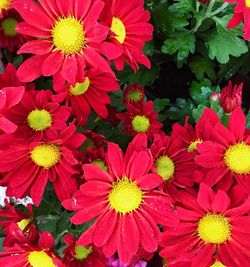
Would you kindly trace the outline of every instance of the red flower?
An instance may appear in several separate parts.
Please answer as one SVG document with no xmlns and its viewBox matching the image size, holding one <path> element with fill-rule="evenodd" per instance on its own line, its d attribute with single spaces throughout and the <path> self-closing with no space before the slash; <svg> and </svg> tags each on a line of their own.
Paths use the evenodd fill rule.
<svg viewBox="0 0 250 267">
<path fill-rule="evenodd" d="M 12 53 L 14 49 L 19 49 L 26 40 L 25 36 L 21 34 L 18 34 L 15 29 L 17 23 L 21 21 L 21 17 L 19 15 L 14 9 L 11 9 L 3 13 L 3 18 L 0 17 L 0 26 L 1 24 L 0 31 L 0 48 L 7 48 Z"/>
<path fill-rule="evenodd" d="M 123 90 L 123 104 L 124 104 L 133 103 L 131 104 L 139 103 L 143 102 L 145 97 L 144 89 L 141 87 L 136 83 L 137 84 L 129 85 Z"/>
<path fill-rule="evenodd" d="M 216 193 L 209 187 L 205 184 L 201 184 L 199 192 L 197 197 L 190 195 L 179 199 L 179 204 L 176 204 L 177 215 L 180 221 L 176 228 L 168 227 L 162 235 L 161 242 L 162 250 L 159 254 L 166 259 L 169 264 L 173 263 L 185 253 L 188 260 L 192 256 L 192 262 L 191 267 L 208 267 L 212 260 L 214 255 L 226 266 L 248 266 L 250 261 L 250 244 L 249 240 L 250 236 L 249 230 L 250 224 L 250 218 L 247 214 L 250 208 L 250 197 L 241 205 L 235 207 L 226 193 L 220 190 Z M 182 257 L 184 263 L 186 258 Z"/>
<path fill-rule="evenodd" d="M 239 85 L 232 86 L 232 82 L 230 80 L 227 87 L 226 85 L 226 87 L 222 89 L 221 93 L 220 104 L 223 108 L 225 113 L 230 113 L 236 109 L 238 107 L 240 107 L 241 109 L 242 99 L 242 89 L 243 83 L 242 83 L 238 86 Z"/>
<path fill-rule="evenodd" d="M 213 110 L 206 108 L 203 113 L 198 122 L 196 124 L 194 129 L 192 125 L 188 124 L 187 118 L 185 122 L 184 126 L 182 126 L 177 123 L 173 125 L 173 134 L 183 141 L 184 147 L 188 150 L 186 151 L 191 152 L 196 151 L 197 147 L 198 144 L 202 143 L 202 142 L 210 139 L 211 133 L 212 130 L 215 125 L 215 124 L 220 122 L 220 120 L 218 116 Z"/>
<path fill-rule="evenodd" d="M 14 246 L 9 248 L 5 248 L 5 252 L 0 252 L 0 265 L 3 267 L 15 266 L 16 267 L 32 267 L 36 266 L 57 267 L 65 267 L 60 258 L 53 252 L 54 246 L 54 238 L 49 232 L 45 232 L 40 235 L 39 243 L 36 245 L 23 244 L 19 245 L 20 244 L 15 244 Z"/>
<path fill-rule="evenodd" d="M 5 113 L 11 108 L 16 105 L 20 102 L 23 96 L 25 89 L 22 85 L 18 87 L 6 87 L 0 90 L 0 134 L 3 130 L 3 132 L 8 133 L 12 133 L 16 131 L 17 127 L 16 125 L 5 117 Z"/>
<path fill-rule="evenodd" d="M 58 197 L 61 201 L 70 197 L 72 193 L 76 190 L 76 180 L 70 177 L 76 172 L 72 167 L 74 165 L 78 163 L 73 154 L 74 151 L 82 144 L 85 139 L 83 135 L 76 133 L 76 129 L 72 123 L 70 126 L 63 131 L 57 139 L 49 142 L 33 142 L 29 144 L 23 143 L 16 144 L 2 151 L 0 155 L 0 172 L 5 173 L 0 181 L 1 185 L 7 186 L 7 195 L 19 198 L 24 197 L 30 194 L 34 204 L 38 206 L 43 196 L 44 190 L 48 180 L 50 180 Z"/>
<path fill-rule="evenodd" d="M 245 135 L 246 125 L 246 120 L 244 114 L 240 108 L 236 108 L 232 113 L 229 119 L 228 128 L 224 127 L 221 123 L 217 123 L 214 127 L 211 136 L 211 141 L 205 141 L 197 147 L 199 154 L 196 158 L 196 162 L 201 166 L 208 170 L 205 181 L 208 185 L 213 186 L 221 180 L 227 180 L 227 183 L 232 183 L 232 176 L 236 178 L 237 182 L 241 184 L 250 190 L 250 160 L 249 162 L 250 154 L 250 135 Z"/>
<path fill-rule="evenodd" d="M 171 201 L 168 195 L 153 189 L 161 183 L 161 177 L 155 174 L 150 174 L 149 171 L 153 163 L 153 159 L 149 150 L 138 150 L 134 140 L 129 146 L 124 156 L 119 146 L 113 143 L 108 143 L 107 159 L 108 165 L 108 173 L 92 163 L 83 165 L 84 177 L 87 181 L 75 194 L 74 192 L 72 199 L 64 200 L 63 205 L 66 209 L 77 211 L 75 215 L 71 218 L 71 222 L 75 224 L 82 224 L 95 218 L 94 224 L 85 232 L 81 236 L 78 242 L 81 245 L 87 245 L 93 243 L 96 247 L 101 247 L 105 256 L 110 257 L 117 251 L 120 258 L 124 263 L 129 262 L 134 255 L 138 252 L 140 245 L 148 252 L 155 252 L 158 246 L 159 230 L 156 224 L 169 224 L 176 223 L 175 216 L 171 207 Z M 136 142 L 140 143 L 141 139 L 137 138 Z"/>
<path fill-rule="evenodd" d="M 150 41 L 152 38 L 153 26 L 147 22 L 150 20 L 150 15 L 149 11 L 144 11 L 144 1 L 132 1 L 126 2 L 123 0 L 105 0 L 106 6 L 102 14 L 102 19 L 106 25 L 110 26 L 109 40 L 110 44 L 106 47 L 107 51 L 109 49 L 113 50 L 114 58 L 113 56 L 115 65 L 118 70 L 122 70 L 124 67 L 124 62 L 128 63 L 135 72 L 139 68 L 138 64 L 143 64 L 149 69 L 151 65 L 149 59 L 143 54 L 142 50 L 144 46 L 145 42 Z"/>
<path fill-rule="evenodd" d="M 109 72 L 105 72 L 101 70 L 95 69 L 89 69 L 85 75 L 85 79 L 82 83 L 78 83 L 74 86 L 67 83 L 66 87 L 63 83 L 62 86 L 55 84 L 54 88 L 58 94 L 58 95 L 53 98 L 61 101 L 65 100 L 71 104 L 72 108 L 72 112 L 77 118 L 80 123 L 85 125 L 91 112 L 92 107 L 100 117 L 105 118 L 109 115 L 105 105 L 110 103 L 108 92 L 114 91 L 118 89 L 119 85 L 113 75 Z"/>
<path fill-rule="evenodd" d="M 183 188 L 192 186 L 196 182 L 195 177 L 192 173 L 195 171 L 196 167 L 194 160 L 195 153 L 187 152 L 185 148 L 183 148 L 182 144 L 181 139 L 177 138 L 174 136 L 165 136 L 155 135 L 154 140 L 150 148 L 151 151 L 154 158 L 154 163 L 152 167 L 153 171 L 162 177 L 162 183 L 160 187 L 170 194 L 175 197 L 176 186 Z"/>
<path fill-rule="evenodd" d="M 229 22 L 227 27 L 229 28 L 233 28 L 237 26 L 242 22 L 240 21 L 244 21 L 244 25 L 243 29 L 244 35 L 244 39 L 246 40 L 250 39 L 250 29 L 249 25 L 250 13 L 250 1 L 248 0 L 224 0 L 225 2 L 232 3 L 237 2 L 235 7 L 234 10 L 234 14 L 230 21 Z"/>
<path fill-rule="evenodd" d="M 67 247 L 63 250 L 64 258 L 63 256 L 63 261 L 66 265 L 68 267 L 104 267 L 106 266 L 106 262 L 107 260 L 100 251 L 96 248 L 92 246 L 86 247 L 79 245 L 77 245 L 77 239 L 72 235 L 68 234 L 63 237 L 63 241 L 66 243 Z"/>
<path fill-rule="evenodd" d="M 132 135 L 136 135 L 140 133 L 146 133 L 151 139 L 153 136 L 153 134 L 160 133 L 161 131 L 162 126 L 163 126 L 161 122 L 159 122 L 157 118 L 158 114 L 157 112 L 153 110 L 153 103 L 152 101 L 148 101 L 148 102 L 135 105 L 129 104 L 127 106 L 127 112 L 119 113 L 118 112 L 117 116 L 121 121 L 122 119 L 123 132 L 127 132 Z"/>
<path fill-rule="evenodd" d="M 70 108 L 65 106 L 61 106 L 57 103 L 52 101 L 52 92 L 48 90 L 34 90 L 27 92 L 25 92 L 23 97 L 19 104 L 13 108 L 8 110 L 4 115 L 19 127 L 15 133 L 16 136 L 23 139 L 35 141 L 45 140 L 56 139 L 59 131 L 64 130 L 67 126 L 66 122 L 70 115 Z"/>
<path fill-rule="evenodd" d="M 103 41 L 107 36 L 108 32 L 108 27 L 102 25 L 97 22 L 104 5 L 100 0 L 91 0 L 86 3 L 81 0 L 75 0 L 69 1 L 61 0 L 47 2 L 49 1 L 39 0 L 40 5 L 31 0 L 24 0 L 20 1 L 16 0 L 13 4 L 14 8 L 18 11 L 25 21 L 17 25 L 16 30 L 20 33 L 37 38 L 38 39 L 26 42 L 18 51 L 19 54 L 30 53 L 35 55 L 25 61 L 19 68 L 17 72 L 18 77 L 23 81 L 32 81 L 41 76 L 61 75 L 67 81 L 72 84 L 83 81 L 84 77 L 85 67 L 97 67 L 105 71 L 112 72 L 105 59 L 100 56 L 99 51 L 101 48 Z"/>
</svg>

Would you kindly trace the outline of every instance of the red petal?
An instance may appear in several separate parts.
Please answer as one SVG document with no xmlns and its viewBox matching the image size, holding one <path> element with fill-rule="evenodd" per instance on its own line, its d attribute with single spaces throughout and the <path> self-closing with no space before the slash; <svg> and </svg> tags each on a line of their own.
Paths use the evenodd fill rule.
<svg viewBox="0 0 250 267">
<path fill-rule="evenodd" d="M 137 180 L 138 186 L 139 184 L 140 189 L 145 190 L 151 190 L 157 187 L 158 186 L 162 183 L 162 177 L 160 175 L 156 174 L 147 174 L 141 177 L 141 178 Z"/>
<path fill-rule="evenodd" d="M 227 210 L 230 205 L 230 200 L 226 193 L 223 191 L 219 190 L 216 194 L 212 204 L 212 209 L 213 213 L 222 213 L 222 214 Z"/>
<path fill-rule="evenodd" d="M 51 53 L 45 60 L 42 67 L 42 74 L 45 76 L 49 76 L 53 75 L 59 71 L 61 69 L 64 58 L 64 55 L 60 52 L 56 51 L 56 52 Z"/>
<path fill-rule="evenodd" d="M 74 84 L 79 81 L 76 81 L 77 69 L 77 61 L 74 55 L 69 55 L 71 56 L 66 56 L 64 62 L 62 66 L 62 69 L 60 73 L 65 80 L 72 84 Z"/>
<path fill-rule="evenodd" d="M 43 55 L 48 53 L 52 50 L 53 46 L 53 44 L 51 41 L 43 40 L 32 40 L 34 41 L 29 41 L 24 44 L 18 51 L 17 53 L 20 54 L 27 53 L 39 55 Z"/>
<path fill-rule="evenodd" d="M 84 174 L 84 178 L 87 180 L 98 180 L 106 182 L 108 182 L 112 183 L 114 181 L 110 174 L 107 172 L 103 170 L 98 166 L 93 164 L 84 164 L 83 167 Z"/>
<path fill-rule="evenodd" d="M 243 137 L 246 127 L 246 121 L 245 116 L 241 108 L 236 108 L 232 113 L 229 119 L 228 124 L 228 128 L 234 136 L 236 140 L 237 141 L 241 141 Z"/>
<path fill-rule="evenodd" d="M 213 199 L 214 201 L 215 194 L 209 186 L 203 183 L 199 185 L 201 186 L 200 187 L 197 198 L 197 202 L 200 206 L 202 208 L 207 212 L 211 211 L 212 205 Z"/>
</svg>

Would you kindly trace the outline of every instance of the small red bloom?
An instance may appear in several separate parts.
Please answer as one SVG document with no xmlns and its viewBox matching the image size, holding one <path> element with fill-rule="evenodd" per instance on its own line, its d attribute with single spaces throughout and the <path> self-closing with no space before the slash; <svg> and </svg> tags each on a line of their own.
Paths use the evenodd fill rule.
<svg viewBox="0 0 250 267">
<path fill-rule="evenodd" d="M 72 193 L 76 190 L 76 180 L 70 177 L 77 172 L 73 168 L 78 162 L 72 153 L 82 144 L 85 138 L 82 134 L 76 133 L 75 127 L 72 123 L 69 127 L 64 130 L 56 140 L 51 140 L 48 142 L 33 142 L 29 144 L 25 143 L 17 143 L 0 152 L 0 172 L 4 173 L 3 177 L 0 181 L 0 185 L 7 186 L 7 195 L 21 198 L 30 194 L 34 204 L 38 206 L 43 196 L 44 190 L 48 180 L 50 180 L 58 197 L 61 201 L 70 197 Z"/>
<path fill-rule="evenodd" d="M 20 16 L 14 9 L 11 9 L 3 13 L 3 17 L 0 20 L 0 26 L 1 24 L 0 31 L 0 48 L 7 48 L 11 53 L 15 49 L 19 49 L 26 40 L 25 36 L 16 32 L 15 28 L 17 23 L 21 22 L 22 20 Z"/>
<path fill-rule="evenodd" d="M 144 89 L 141 87 L 136 83 L 137 84 L 129 85 L 123 90 L 123 104 L 134 103 L 140 103 L 144 101 L 145 96 Z"/>
<path fill-rule="evenodd" d="M 0 90 L 0 133 L 2 132 L 9 133 L 7 134 L 12 133 L 16 131 L 17 127 L 15 124 L 5 117 L 5 113 L 11 108 L 16 105 L 20 102 L 24 94 L 25 89 L 22 85 L 18 87 L 6 87 Z"/>
<path fill-rule="evenodd" d="M 59 131 L 64 130 L 67 126 L 66 122 L 70 115 L 70 108 L 65 106 L 61 106 L 57 103 L 52 101 L 52 92 L 49 90 L 33 90 L 24 93 L 23 97 L 19 104 L 5 112 L 5 116 L 19 127 L 15 133 L 17 137 L 32 141 L 48 140 L 57 138 Z"/>
<path fill-rule="evenodd" d="M 109 38 L 110 43 L 106 43 L 105 51 L 111 49 L 113 52 L 113 57 L 115 65 L 118 70 L 122 70 L 124 67 L 124 63 L 127 62 L 135 72 L 139 68 L 138 64 L 144 64 L 148 69 L 151 65 L 149 59 L 143 54 L 142 50 L 144 46 L 145 42 L 150 41 L 152 38 L 153 26 L 147 22 L 150 20 L 150 13 L 144 9 L 144 1 L 132 1 L 126 2 L 123 0 L 105 0 L 106 4 L 106 7 L 103 12 L 101 20 L 110 27 Z"/>
<path fill-rule="evenodd" d="M 96 69 L 91 69 L 86 71 L 85 78 L 83 82 L 77 83 L 74 86 L 69 84 L 60 86 L 60 82 L 54 85 L 54 89 L 59 94 L 53 98 L 63 102 L 65 100 L 70 103 L 72 108 L 72 112 L 77 118 L 80 123 L 85 125 L 91 112 L 92 107 L 100 117 L 105 118 L 108 116 L 108 111 L 105 105 L 111 103 L 108 94 L 109 92 L 117 90 L 119 87 L 119 85 L 114 77 L 110 72 L 106 72 Z"/>
<path fill-rule="evenodd" d="M 82 224 L 95 218 L 97 218 L 90 228 L 80 236 L 78 243 L 81 245 L 93 244 L 98 247 L 101 247 L 103 252 L 106 257 L 110 257 L 117 251 L 120 258 L 124 263 L 128 263 L 138 251 L 141 245 L 148 252 L 155 252 L 158 246 L 159 230 L 156 224 L 171 224 L 176 223 L 175 215 L 171 207 L 171 199 L 167 194 L 154 190 L 161 182 L 161 177 L 155 174 L 148 173 L 154 161 L 149 150 L 136 150 L 137 145 L 133 142 L 127 149 L 125 156 L 119 146 L 113 143 L 108 143 L 107 159 L 108 165 L 108 172 L 93 164 L 83 164 L 84 176 L 87 182 L 83 184 L 77 192 L 73 194 L 72 199 L 64 200 L 63 205 L 67 209 L 76 211 L 75 215 L 71 218 L 71 222 L 75 224 Z M 137 137 L 137 142 L 142 142 Z"/>
<path fill-rule="evenodd" d="M 99 0 L 91 0 L 86 2 L 81 0 L 64 1 L 66 0 L 50 1 L 40 0 L 39 4 L 32 0 L 14 0 L 13 5 L 25 21 L 18 24 L 16 30 L 20 33 L 37 38 L 27 42 L 19 49 L 18 54 L 26 53 L 36 55 L 24 61 L 17 71 L 17 74 L 21 81 L 32 81 L 41 76 L 61 75 L 67 81 L 72 84 L 83 81 L 86 67 L 97 67 L 108 72 L 112 72 L 109 65 L 99 52 L 108 33 L 108 27 L 100 24 L 98 20 L 104 6 L 103 2 Z M 107 50 L 107 55 L 113 52 Z"/>
<path fill-rule="evenodd" d="M 230 21 L 229 22 L 227 27 L 229 28 L 233 28 L 237 26 L 242 22 L 240 21 L 244 21 L 244 25 L 243 29 L 244 35 L 244 39 L 246 40 L 250 39 L 250 29 L 249 24 L 250 20 L 250 1 L 248 0 L 223 0 L 226 2 L 231 3 L 229 4 L 237 2 L 236 3 L 236 5 L 234 9 L 234 14 Z"/>
<path fill-rule="evenodd" d="M 240 108 L 236 108 L 232 113 L 229 119 L 228 128 L 219 123 L 214 126 L 211 135 L 211 140 L 202 142 L 197 148 L 199 154 L 196 158 L 197 164 L 208 170 L 205 181 L 208 185 L 213 186 L 223 179 L 232 184 L 232 177 L 235 177 L 238 183 L 250 190 L 250 160 L 249 162 L 250 154 L 250 136 L 246 131 L 246 120 L 243 112 Z"/>
<path fill-rule="evenodd" d="M 233 86 L 231 81 L 229 81 L 227 86 L 226 87 L 222 89 L 221 93 L 220 104 L 224 110 L 225 113 L 230 113 L 234 111 L 237 107 L 240 107 L 241 109 L 242 101 L 242 88 L 243 84 L 242 82 L 239 86 L 237 85 Z"/>
<path fill-rule="evenodd" d="M 53 250 L 54 248 L 54 239 L 52 235 L 48 232 L 43 232 L 40 236 L 38 244 L 34 245 L 30 245 L 26 243 L 24 244 L 16 244 L 12 247 L 6 248 L 4 252 L 0 252 L 0 265 L 3 267 L 15 266 L 16 267 L 32 267 L 36 266 L 57 267 L 66 267 L 62 262 L 60 258 L 55 253 Z"/>
<path fill-rule="evenodd" d="M 123 132 L 127 132 L 132 135 L 136 135 L 140 133 L 145 133 L 149 136 L 148 137 L 152 139 L 153 135 L 161 132 L 162 124 L 163 123 L 159 122 L 157 118 L 158 114 L 157 112 L 153 110 L 153 101 L 149 101 L 145 103 L 135 104 L 137 105 L 129 104 L 127 106 L 127 111 L 122 113 L 118 113 L 117 116 L 121 121 L 122 119 Z"/>
<path fill-rule="evenodd" d="M 166 258 L 168 263 L 175 263 L 177 259 L 182 257 L 183 263 L 192 258 L 191 267 L 208 267 L 214 258 L 214 254 L 225 266 L 248 266 L 250 259 L 250 244 L 249 240 L 250 236 L 249 230 L 250 224 L 250 218 L 248 214 L 250 207 L 250 197 L 242 205 L 234 206 L 230 198 L 225 192 L 220 190 L 216 193 L 209 187 L 205 184 L 201 184 L 197 197 L 192 195 L 185 194 L 187 197 L 180 198 L 178 204 L 176 204 L 177 215 L 180 220 L 179 224 L 174 228 L 170 227 L 163 232 L 161 239 L 161 245 L 163 248 L 160 253 L 162 257 Z"/>
<path fill-rule="evenodd" d="M 63 250 L 64 258 L 63 256 L 63 261 L 66 265 L 68 267 L 105 267 L 106 265 L 107 260 L 103 255 L 101 251 L 97 248 L 92 246 L 86 247 L 77 244 L 77 240 L 75 236 L 68 234 L 63 237 L 63 241 L 66 243 L 67 247 Z"/>
</svg>

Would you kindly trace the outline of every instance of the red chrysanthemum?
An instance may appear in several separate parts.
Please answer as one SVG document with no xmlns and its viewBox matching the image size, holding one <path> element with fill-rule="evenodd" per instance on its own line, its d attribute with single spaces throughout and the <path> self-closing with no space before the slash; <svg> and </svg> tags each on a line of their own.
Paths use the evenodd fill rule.
<svg viewBox="0 0 250 267">
<path fill-rule="evenodd" d="M 180 221 L 176 228 L 169 228 L 162 234 L 161 243 L 163 248 L 159 255 L 166 258 L 169 263 L 174 263 L 182 255 L 186 255 L 187 259 L 192 258 L 191 267 L 209 267 L 214 255 L 226 266 L 234 267 L 241 266 L 248 266 L 250 261 L 250 234 L 249 230 L 250 224 L 250 218 L 248 214 L 250 207 L 250 197 L 242 205 L 234 206 L 227 194 L 220 190 L 216 193 L 209 187 L 205 184 L 201 184 L 197 197 L 192 195 L 187 196 L 179 199 L 179 204 L 176 204 L 177 215 Z M 185 262 L 185 258 L 182 256 L 183 262 Z"/>
<path fill-rule="evenodd" d="M 4 248 L 5 250 L 4 252 L 0 252 L 0 265 L 3 267 L 15 266 L 16 267 L 32 267 L 36 266 L 57 267 L 65 267 L 60 258 L 55 253 L 53 250 L 54 248 L 54 239 L 52 235 L 48 232 L 43 232 L 40 236 L 38 244 L 34 245 L 30 245 L 26 243 L 20 245 L 16 244 L 12 247 L 8 248 Z"/>
<path fill-rule="evenodd" d="M 246 120 L 243 112 L 240 108 L 236 108 L 232 113 L 229 119 L 228 128 L 227 128 L 220 123 L 217 123 L 214 127 L 211 134 L 211 141 L 205 141 L 197 146 L 199 154 L 196 158 L 196 163 L 208 170 L 205 181 L 208 185 L 213 186 L 219 181 L 223 179 L 229 180 L 228 183 L 232 183 L 232 176 L 236 178 L 237 182 L 241 184 L 250 190 L 250 140 L 250 135 L 246 134 Z"/>
<path fill-rule="evenodd" d="M 145 42 L 150 41 L 152 38 L 153 26 L 147 22 L 150 20 L 150 13 L 144 9 L 144 0 L 135 1 L 131 1 L 127 2 L 123 0 L 105 0 L 106 6 L 102 15 L 102 21 L 110 27 L 109 40 L 110 44 L 108 45 L 106 49 L 110 49 L 114 51 L 115 57 L 114 61 L 115 65 L 118 70 L 122 70 L 124 67 L 124 63 L 127 62 L 135 72 L 139 68 L 138 64 L 143 64 L 149 69 L 151 65 L 149 59 L 143 54 L 142 50 L 144 46 Z"/>
<path fill-rule="evenodd" d="M 250 28 L 249 24 L 250 20 L 250 1 L 248 0 L 224 0 L 225 2 L 230 3 L 235 3 L 236 1 L 236 5 L 234 9 L 234 14 L 227 26 L 229 28 L 233 28 L 237 26 L 242 22 L 240 21 L 244 21 L 244 25 L 243 29 L 244 35 L 244 39 L 246 40 L 250 39 Z"/>
<path fill-rule="evenodd" d="M 19 103 L 24 95 L 25 89 L 22 85 L 18 87 L 6 87 L 0 90 L 0 133 L 4 132 L 8 134 L 12 133 L 16 131 L 17 127 L 15 124 L 5 117 L 5 113 L 11 108 Z"/>
<path fill-rule="evenodd" d="M 125 263 L 130 261 L 132 257 L 136 254 L 141 246 L 148 252 L 155 252 L 158 246 L 159 230 L 156 224 L 169 224 L 176 223 L 176 218 L 171 207 L 171 199 L 167 194 L 154 190 L 161 182 L 161 177 L 156 174 L 150 174 L 149 171 L 153 163 L 153 159 L 149 150 L 137 150 L 135 142 L 128 146 L 125 157 L 119 146 L 113 143 L 108 143 L 107 159 L 108 165 L 108 172 L 93 164 L 89 164 L 83 165 L 84 177 L 87 182 L 83 184 L 77 192 L 73 194 L 73 198 L 63 202 L 63 206 L 67 209 L 77 211 L 75 215 L 71 218 L 71 222 L 75 224 L 82 224 L 95 218 L 97 219 L 92 226 L 85 232 L 81 236 L 78 242 L 81 245 L 93 244 L 98 247 L 101 247 L 105 256 L 110 257 L 117 251 L 120 258 Z M 137 138 L 137 142 L 142 142 Z"/>
<path fill-rule="evenodd" d="M 0 48 L 7 48 L 11 53 L 15 49 L 19 49 L 26 40 L 25 36 L 16 32 L 15 28 L 17 23 L 23 20 L 21 18 L 19 15 L 14 9 L 11 9 L 3 13 L 3 17 L 0 20 Z"/>
<path fill-rule="evenodd" d="M 129 104 L 127 106 L 127 111 L 122 113 L 118 113 L 117 116 L 122 122 L 123 130 L 123 132 L 127 132 L 132 135 L 136 135 L 140 133 L 146 133 L 150 139 L 151 138 L 152 138 L 154 134 L 159 133 L 161 132 L 162 124 L 157 118 L 158 114 L 157 112 L 153 110 L 153 101 L 149 101 L 145 103 L 135 104 L 137 105 Z"/>
<path fill-rule="evenodd" d="M 66 265 L 68 267 L 105 267 L 106 265 L 107 260 L 99 249 L 92 246 L 86 247 L 79 245 L 77 245 L 77 240 L 75 236 L 68 234 L 63 237 L 63 240 L 67 246 L 63 251 L 64 257 L 63 256 L 63 261 Z"/>
<path fill-rule="evenodd" d="M 76 83 L 74 86 L 69 84 L 65 86 L 60 81 L 61 85 L 60 87 L 59 83 L 54 85 L 54 88 L 58 95 L 54 97 L 60 101 L 65 100 L 70 103 L 72 109 L 72 113 L 78 118 L 79 123 L 85 125 L 91 112 L 92 107 L 100 117 L 105 118 L 108 116 L 108 111 L 105 105 L 111 103 L 108 94 L 109 92 L 117 90 L 119 86 L 114 76 L 109 72 L 105 72 L 101 70 L 95 69 L 91 69 L 86 72 L 84 81 L 80 83 Z"/>
<path fill-rule="evenodd" d="M 163 181 L 160 187 L 165 191 L 171 194 L 174 199 L 175 195 L 176 187 L 182 187 L 180 188 L 190 187 L 196 182 L 195 177 L 193 174 L 196 168 L 194 160 L 195 152 L 189 152 L 183 147 L 181 139 L 180 139 L 175 136 L 165 136 L 155 135 L 154 140 L 150 148 L 154 159 L 154 163 L 152 167 L 153 171 L 162 177 Z"/>
<path fill-rule="evenodd" d="M 144 101 L 145 96 L 144 89 L 141 87 L 136 83 L 137 84 L 129 85 L 123 90 L 123 104 L 134 103 L 140 103 Z"/>
<path fill-rule="evenodd" d="M 52 100 L 52 92 L 49 90 L 31 90 L 33 91 L 25 92 L 23 97 L 19 104 L 5 112 L 5 116 L 11 121 L 17 125 L 18 127 L 15 133 L 16 136 L 20 138 L 32 141 L 38 141 L 42 140 L 44 141 L 54 139 L 58 136 L 59 131 L 64 130 L 67 126 L 66 122 L 70 115 L 70 108 L 65 106 L 61 106 L 57 103 Z"/>
<path fill-rule="evenodd" d="M 63 0 L 53 1 L 40 0 L 39 4 L 32 0 L 14 0 L 13 5 L 25 21 L 16 26 L 16 30 L 20 33 L 37 38 L 38 39 L 26 42 L 18 51 L 19 54 L 30 53 L 35 55 L 25 61 L 19 68 L 17 72 L 18 77 L 23 81 L 32 81 L 42 75 L 47 76 L 56 75 L 60 74 L 65 80 L 72 84 L 83 81 L 86 66 L 91 67 L 97 67 L 105 71 L 111 72 L 109 65 L 103 57 L 99 54 L 103 41 L 107 37 L 108 31 L 108 27 L 100 24 L 97 21 L 104 6 L 103 2 L 99 0 L 93 0 L 87 1 L 77 0 L 67 1 Z M 106 54 L 108 57 L 109 51 Z"/>
<path fill-rule="evenodd" d="M 202 142 L 210 139 L 212 128 L 213 128 L 215 124 L 220 122 L 220 120 L 218 116 L 213 110 L 206 108 L 203 113 L 198 122 L 196 124 L 194 129 L 192 125 L 188 124 L 187 118 L 183 127 L 181 125 L 177 123 L 173 125 L 173 135 L 175 135 L 179 138 L 182 139 L 184 146 L 187 150 L 189 152 L 191 152 L 196 151 L 197 145 L 198 144 L 202 143 Z"/>
<path fill-rule="evenodd" d="M 72 123 L 69 127 L 64 130 L 56 140 L 52 140 L 49 142 L 33 142 L 29 144 L 25 143 L 17 143 L 0 152 L 0 172 L 5 173 L 0 181 L 0 185 L 7 186 L 7 195 L 21 198 L 30 194 L 34 204 L 38 206 L 43 196 L 44 190 L 48 180 L 52 183 L 57 196 L 61 201 L 69 198 L 76 189 L 76 180 L 71 177 L 72 175 L 76 173 L 72 166 L 78 163 L 73 154 L 76 149 L 82 144 L 85 138 L 82 134 L 76 133 L 75 127 Z"/>
</svg>

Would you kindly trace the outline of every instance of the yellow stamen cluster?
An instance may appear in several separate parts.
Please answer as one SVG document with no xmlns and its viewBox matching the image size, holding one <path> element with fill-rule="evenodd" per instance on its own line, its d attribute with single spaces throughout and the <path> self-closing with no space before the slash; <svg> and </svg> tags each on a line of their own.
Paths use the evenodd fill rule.
<svg viewBox="0 0 250 267">
<path fill-rule="evenodd" d="M 91 246 L 88 248 L 87 248 L 83 246 L 75 246 L 75 253 L 74 258 L 78 260 L 82 260 L 86 259 L 93 250 Z"/>
<path fill-rule="evenodd" d="M 131 123 L 132 125 L 133 130 L 137 132 L 143 133 L 147 132 L 150 127 L 150 122 L 148 118 L 146 116 L 142 115 L 136 115 L 133 119 Z"/>
<path fill-rule="evenodd" d="M 29 126 L 35 131 L 42 131 L 50 127 L 52 123 L 52 117 L 49 111 L 48 111 L 44 109 L 40 110 L 39 109 L 35 109 L 28 114 L 27 121 Z"/>
<path fill-rule="evenodd" d="M 188 152 L 192 152 L 197 149 L 197 144 L 201 144 L 202 142 L 202 140 L 198 139 L 190 143 L 189 147 L 188 148 Z"/>
<path fill-rule="evenodd" d="M 115 38 L 118 42 L 122 44 L 123 43 L 124 43 L 126 36 L 126 30 L 124 25 L 122 21 L 119 19 L 115 17 L 113 17 L 112 20 L 111 28 L 110 28 L 112 32 L 116 35 Z"/>
<path fill-rule="evenodd" d="M 164 181 L 168 181 L 169 179 L 173 177 L 175 171 L 175 167 L 173 162 L 172 159 L 165 155 L 166 156 L 162 156 L 157 159 L 155 164 L 156 164 L 157 169 L 156 171 L 159 175 L 163 177 Z"/>
<path fill-rule="evenodd" d="M 73 87 L 74 86 L 70 86 L 70 91 L 71 95 L 75 96 L 79 96 L 85 94 L 88 90 L 90 85 L 90 81 L 88 77 L 85 77 L 85 79 L 83 83 L 75 83 L 77 84 Z"/>
<path fill-rule="evenodd" d="M 28 257 L 28 261 L 32 267 L 54 267 L 56 266 L 53 262 L 52 258 L 43 250 L 39 251 L 34 251 L 29 253 Z"/>
</svg>

